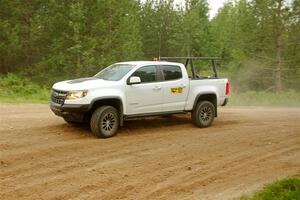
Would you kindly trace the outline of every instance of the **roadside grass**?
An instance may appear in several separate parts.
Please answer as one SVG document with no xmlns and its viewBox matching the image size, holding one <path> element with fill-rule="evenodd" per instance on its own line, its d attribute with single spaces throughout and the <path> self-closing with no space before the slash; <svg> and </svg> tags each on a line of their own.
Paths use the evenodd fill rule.
<svg viewBox="0 0 300 200">
<path fill-rule="evenodd" d="M 291 107 L 300 106 L 300 92 L 297 92 L 293 90 L 289 90 L 281 93 L 280 94 L 276 94 L 271 92 L 264 92 L 250 91 L 242 93 L 236 93 L 232 92 L 229 97 L 229 106 L 268 106 L 287 107 Z"/>
<path fill-rule="evenodd" d="M 275 183 L 268 184 L 262 189 L 256 192 L 254 195 L 250 196 L 245 196 L 245 195 L 240 198 L 240 200 L 299 200 L 300 198 L 300 178 L 298 177 L 292 177 L 284 179 L 274 182 Z"/>
<path fill-rule="evenodd" d="M 51 89 L 40 85 L 18 75 L 14 74 L 9 74 L 0 76 L 0 102 L 13 103 L 48 103 Z M 242 93 L 236 93 L 232 92 L 229 97 L 229 106 L 272 106 L 285 107 L 289 106 L 291 107 L 300 106 L 300 92 L 289 90 L 291 91 L 286 91 L 280 94 L 276 94 L 271 92 L 262 92 L 250 91 Z"/>
<path fill-rule="evenodd" d="M 50 93 L 50 89 L 39 85 L 21 77 L 17 75 L 13 74 L 9 74 L 4 76 L 0 76 L 0 102 L 13 103 L 46 103 L 48 102 Z"/>
</svg>

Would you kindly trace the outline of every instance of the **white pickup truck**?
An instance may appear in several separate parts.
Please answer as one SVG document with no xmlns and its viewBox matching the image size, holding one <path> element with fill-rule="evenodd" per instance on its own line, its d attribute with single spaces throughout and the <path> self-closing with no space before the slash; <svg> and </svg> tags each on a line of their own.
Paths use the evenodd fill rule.
<svg viewBox="0 0 300 200">
<path fill-rule="evenodd" d="M 66 122 L 72 123 L 85 121 L 90 123 L 91 130 L 97 137 L 106 138 L 114 136 L 117 132 L 119 127 L 128 119 L 148 116 L 191 112 L 192 120 L 197 127 L 206 127 L 210 126 L 217 115 L 217 105 L 226 105 L 228 99 L 229 89 L 229 83 L 227 79 L 218 79 L 213 60 L 213 76 L 209 77 L 202 77 L 196 75 L 192 62 L 193 58 L 187 58 L 186 66 L 180 63 L 161 61 L 144 61 L 122 62 L 111 65 L 98 73 L 93 77 L 70 80 L 59 82 L 53 85 L 50 103 L 50 108 L 55 114 L 64 118 Z M 189 77 L 187 68 L 189 61 L 192 66 L 192 74 Z"/>
</svg>

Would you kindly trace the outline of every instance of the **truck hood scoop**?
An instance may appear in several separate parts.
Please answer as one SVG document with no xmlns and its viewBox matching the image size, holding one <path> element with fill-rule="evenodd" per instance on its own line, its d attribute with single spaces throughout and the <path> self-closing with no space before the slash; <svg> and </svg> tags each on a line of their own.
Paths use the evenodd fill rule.
<svg viewBox="0 0 300 200">
<path fill-rule="evenodd" d="M 96 88 L 107 88 L 116 84 L 118 84 L 118 82 L 114 81 L 108 81 L 94 77 L 90 77 L 86 78 L 83 78 L 71 80 L 64 81 L 56 83 L 53 85 L 53 89 L 65 91 L 78 90 L 86 90 Z"/>
<path fill-rule="evenodd" d="M 98 80 L 98 78 L 94 77 L 90 77 L 86 78 L 82 78 L 71 80 L 65 83 L 71 84 L 75 84 L 84 82 L 94 80 Z"/>
</svg>

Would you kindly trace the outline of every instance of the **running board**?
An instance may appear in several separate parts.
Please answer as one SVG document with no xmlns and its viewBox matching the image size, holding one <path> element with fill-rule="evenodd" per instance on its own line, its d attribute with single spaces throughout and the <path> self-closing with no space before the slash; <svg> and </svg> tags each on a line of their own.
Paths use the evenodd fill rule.
<svg viewBox="0 0 300 200">
<path fill-rule="evenodd" d="M 189 112 L 186 111 L 170 111 L 166 112 L 162 112 L 148 113 L 137 114 L 129 115 L 124 115 L 124 120 L 137 118 L 144 117 L 159 116 L 174 114 L 185 114 Z"/>
</svg>

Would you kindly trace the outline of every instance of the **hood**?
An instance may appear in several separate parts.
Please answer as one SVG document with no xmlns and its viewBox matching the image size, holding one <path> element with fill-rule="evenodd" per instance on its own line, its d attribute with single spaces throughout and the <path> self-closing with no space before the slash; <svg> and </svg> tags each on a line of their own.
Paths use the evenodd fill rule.
<svg viewBox="0 0 300 200">
<path fill-rule="evenodd" d="M 115 81 L 108 81 L 94 77 L 89 77 L 87 78 L 83 78 L 71 80 L 64 81 L 56 83 L 53 85 L 53 89 L 66 91 L 77 90 L 86 90 L 94 88 L 105 87 L 116 85 L 117 82 Z"/>
</svg>

